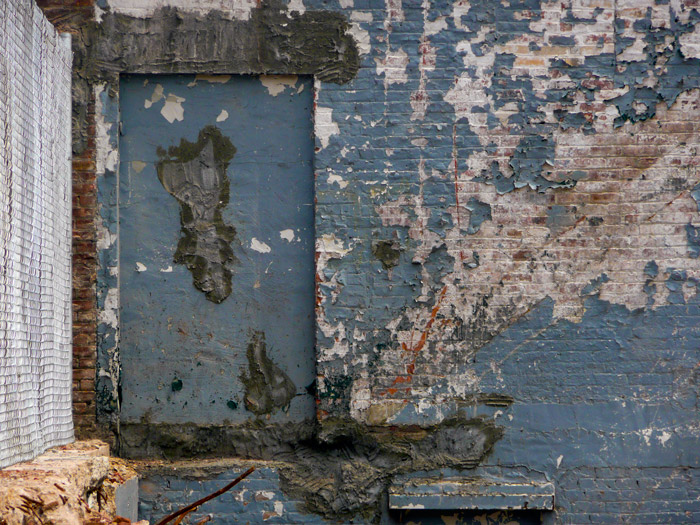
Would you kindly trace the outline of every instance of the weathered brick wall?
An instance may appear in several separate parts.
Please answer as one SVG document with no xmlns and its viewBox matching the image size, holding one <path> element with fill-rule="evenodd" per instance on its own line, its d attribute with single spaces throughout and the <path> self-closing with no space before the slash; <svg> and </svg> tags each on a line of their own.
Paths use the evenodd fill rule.
<svg viewBox="0 0 700 525">
<path fill-rule="evenodd" d="M 77 126 L 78 119 L 86 121 L 88 132 L 87 142 L 84 147 L 74 148 L 72 161 L 73 177 L 73 254 L 72 258 L 73 286 L 73 380 L 74 384 L 73 397 L 74 424 L 77 437 L 94 437 L 96 429 L 95 422 L 96 306 L 96 275 L 97 261 L 95 220 L 97 204 L 95 169 L 94 102 L 85 103 L 82 98 L 73 109 L 73 128 Z M 80 46 L 80 31 L 94 16 L 94 0 L 38 0 L 37 4 L 59 31 L 73 34 L 73 46 Z"/>
<path fill-rule="evenodd" d="M 694 0 L 440 1 L 304 1 L 279 8 L 293 20 L 323 11 L 343 14 L 359 54 L 359 71 L 334 84 L 332 68 L 315 72 L 317 295 L 318 419 L 329 436 L 346 427 L 401 434 L 417 423 L 437 433 L 459 428 L 462 444 L 471 440 L 483 476 L 522 477 L 519 467 L 556 483 L 558 522 L 698 522 L 698 352 L 699 214 L 700 184 L 697 155 L 700 108 L 700 14 Z M 112 75 L 127 67 L 140 72 L 201 72 L 208 63 L 212 73 L 310 73 L 280 59 L 275 68 L 234 62 L 195 55 L 203 49 L 219 54 L 218 46 L 205 47 L 206 31 L 191 14 L 238 29 L 257 12 L 254 2 L 111 0 L 98 3 L 105 33 L 95 36 L 111 69 L 99 78 L 102 109 L 116 105 Z M 76 335 L 77 366 L 92 370 L 96 343 L 105 366 L 103 412 L 117 418 L 118 362 L 116 327 L 96 342 L 94 196 L 92 105 L 76 107 L 87 198 L 76 210 L 81 240 L 76 282 Z M 131 43 L 177 42 L 186 29 L 201 47 L 161 48 L 150 67 L 118 46 Z M 196 432 L 166 440 L 169 430 L 151 427 L 154 448 L 198 450 L 189 441 Z M 172 29 L 171 12 L 157 10 L 165 4 L 181 8 L 185 29 Z M 101 264 L 103 289 L 114 285 L 113 259 Z M 95 83 L 76 99 L 87 101 L 99 75 L 80 64 L 83 77 Z M 324 462 L 328 477 L 337 481 L 343 467 Z M 106 111 L 99 117 L 114 135 L 117 121 Z M 93 399 L 88 376 L 76 396 Z M 101 217 L 105 232 L 115 233 L 113 216 Z M 663 501 L 658 511 L 628 501 Z M 143 18 L 150 20 L 151 37 L 139 29 Z"/>
</svg>

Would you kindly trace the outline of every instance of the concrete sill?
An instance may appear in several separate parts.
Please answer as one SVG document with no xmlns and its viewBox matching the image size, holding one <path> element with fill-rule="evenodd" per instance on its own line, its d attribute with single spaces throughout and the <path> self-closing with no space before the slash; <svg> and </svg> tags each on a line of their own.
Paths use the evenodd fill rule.
<svg viewBox="0 0 700 525">
<path fill-rule="evenodd" d="M 394 509 L 423 509 L 446 510 L 476 509 L 481 510 L 523 510 L 527 509 L 544 510 L 552 510 L 554 503 L 554 486 L 550 483 L 518 483 L 480 478 L 414 478 L 401 485 L 395 484 L 389 487 L 389 508 Z"/>
</svg>

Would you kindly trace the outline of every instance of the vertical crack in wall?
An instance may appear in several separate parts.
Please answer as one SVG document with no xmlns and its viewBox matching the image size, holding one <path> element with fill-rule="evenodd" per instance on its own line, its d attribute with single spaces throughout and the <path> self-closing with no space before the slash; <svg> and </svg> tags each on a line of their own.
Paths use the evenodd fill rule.
<svg viewBox="0 0 700 525">
<path fill-rule="evenodd" d="M 213 126 L 206 126 L 199 134 L 197 142 L 192 143 L 182 138 L 179 146 L 170 147 L 167 151 L 159 147 L 158 154 L 161 160 L 157 164 L 158 177 L 163 187 L 180 203 L 181 230 L 182 234 L 173 259 L 176 264 L 185 264 L 192 274 L 194 286 L 205 294 L 207 299 L 215 303 L 223 302 L 231 293 L 231 266 L 236 261 L 230 245 L 236 235 L 235 228 L 223 222 L 222 209 L 229 203 L 229 181 L 225 172 L 236 151 L 230 140 L 222 135 L 219 129 Z"/>
</svg>

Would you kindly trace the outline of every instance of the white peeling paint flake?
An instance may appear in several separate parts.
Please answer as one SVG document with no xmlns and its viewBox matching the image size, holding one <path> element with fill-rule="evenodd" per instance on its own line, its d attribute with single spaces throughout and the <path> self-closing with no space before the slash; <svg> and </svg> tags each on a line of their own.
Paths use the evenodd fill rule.
<svg viewBox="0 0 700 525">
<path fill-rule="evenodd" d="M 350 248 L 345 248 L 343 241 L 339 239 L 333 234 L 325 234 L 317 239 L 317 251 L 323 253 L 329 254 L 330 256 L 339 258 L 344 256 L 350 252 Z"/>
<path fill-rule="evenodd" d="M 173 271 L 173 269 L 171 265 L 170 265 L 165 268 L 161 268 L 160 271 L 160 272 L 165 273 L 172 273 Z"/>
<path fill-rule="evenodd" d="M 338 124 L 333 121 L 332 117 L 333 109 L 320 106 L 316 108 L 314 125 L 315 133 L 321 144 L 321 149 L 325 149 L 329 145 L 331 135 L 337 135 L 340 133 Z"/>
<path fill-rule="evenodd" d="M 155 103 L 159 101 L 164 98 L 164 92 L 162 84 L 156 84 L 153 92 L 150 98 L 144 101 L 144 108 L 148 109 Z"/>
<path fill-rule="evenodd" d="M 166 98 L 165 103 L 160 113 L 171 125 L 175 120 L 180 121 L 184 120 L 184 109 L 182 104 L 186 99 L 170 93 Z"/>
<path fill-rule="evenodd" d="M 286 229 L 281 231 L 280 232 L 280 238 L 281 238 L 289 242 L 293 241 L 295 236 L 294 231 L 291 229 Z"/>
<path fill-rule="evenodd" d="M 140 262 L 136 262 L 136 271 L 139 272 L 143 272 L 147 270 L 147 266 Z"/>
<path fill-rule="evenodd" d="M 336 184 L 342 189 L 343 189 L 348 186 L 348 182 L 344 180 L 341 176 L 333 173 L 331 173 L 328 177 L 328 184 Z"/>
<path fill-rule="evenodd" d="M 270 246 L 263 242 L 262 242 L 255 238 L 252 238 L 250 247 L 251 249 L 260 253 L 269 253 L 272 251 L 271 250 Z"/>
<path fill-rule="evenodd" d="M 216 119 L 216 122 L 222 122 L 228 119 L 229 115 L 229 113 L 225 110 L 222 109 L 222 110 Z"/>
<path fill-rule="evenodd" d="M 358 52 L 359 50 L 360 55 L 365 55 L 369 54 L 371 50 L 370 35 L 368 31 L 360 27 L 360 25 L 356 22 L 352 22 L 346 32 L 353 37 L 357 44 Z"/>
<path fill-rule="evenodd" d="M 296 12 L 300 14 L 300 15 L 304 13 L 306 9 L 303 3 L 303 0 L 290 0 L 288 6 L 288 11 L 291 13 Z"/>
<path fill-rule="evenodd" d="M 402 84 L 408 82 L 408 76 L 406 71 L 409 60 L 407 53 L 400 47 L 397 51 L 388 50 L 384 59 L 375 58 L 377 75 L 384 75 L 384 81 L 385 87 L 392 84 Z"/>
<path fill-rule="evenodd" d="M 275 97 L 284 91 L 286 87 L 295 87 L 299 77 L 295 75 L 262 75 L 259 77 L 261 82 L 266 88 L 271 96 Z"/>
</svg>

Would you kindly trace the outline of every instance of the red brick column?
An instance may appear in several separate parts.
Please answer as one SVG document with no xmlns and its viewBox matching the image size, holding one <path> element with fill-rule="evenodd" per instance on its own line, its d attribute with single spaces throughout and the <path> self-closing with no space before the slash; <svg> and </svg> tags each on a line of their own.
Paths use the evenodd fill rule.
<svg viewBox="0 0 700 525">
<path fill-rule="evenodd" d="M 96 242 L 97 192 L 95 164 L 95 98 L 91 95 L 87 110 L 87 147 L 81 152 L 73 154 L 72 167 L 73 212 L 72 229 L 73 327 L 73 408 L 76 436 L 80 438 L 94 436 L 96 432 L 95 393 L 96 340 L 97 334 L 96 287 L 97 255 Z M 59 31 L 72 33 L 77 39 L 80 28 L 94 18 L 94 0 L 37 0 L 37 4 Z"/>
</svg>

